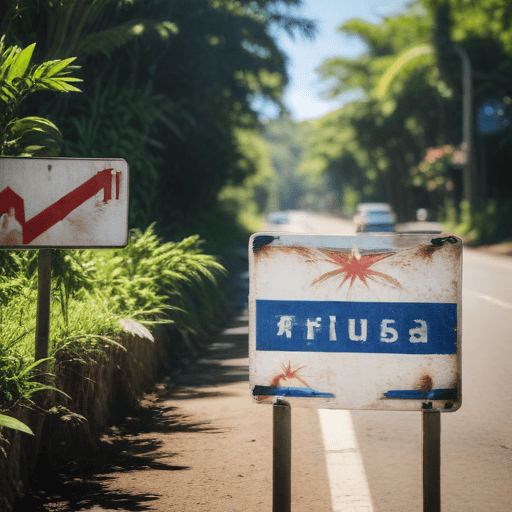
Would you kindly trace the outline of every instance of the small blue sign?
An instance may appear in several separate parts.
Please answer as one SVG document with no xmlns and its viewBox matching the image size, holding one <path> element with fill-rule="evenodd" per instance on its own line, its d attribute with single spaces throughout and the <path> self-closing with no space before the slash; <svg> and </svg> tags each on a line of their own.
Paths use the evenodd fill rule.
<svg viewBox="0 0 512 512">
<path fill-rule="evenodd" d="M 478 111 L 478 128 L 481 134 L 487 134 L 496 133 L 501 131 L 508 127 L 510 123 L 508 118 L 506 116 L 505 107 L 504 103 L 494 100 L 486 100 Z"/>
<path fill-rule="evenodd" d="M 271 300 L 256 300 L 256 350 L 265 351 L 375 353 L 406 354 L 455 354 L 457 350 L 457 303 L 416 303 L 370 302 L 306 301 Z"/>
</svg>

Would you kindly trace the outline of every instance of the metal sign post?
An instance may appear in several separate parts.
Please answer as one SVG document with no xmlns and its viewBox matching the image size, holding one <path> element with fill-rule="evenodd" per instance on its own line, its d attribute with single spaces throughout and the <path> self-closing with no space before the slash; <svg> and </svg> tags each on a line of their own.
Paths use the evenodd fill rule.
<svg viewBox="0 0 512 512">
<path fill-rule="evenodd" d="M 441 437 L 441 420 L 439 411 L 426 411 L 421 413 L 422 418 L 421 439 L 422 461 L 422 488 L 423 512 L 440 512 L 441 508 L 440 479 L 441 460 L 440 459 Z"/>
<path fill-rule="evenodd" d="M 288 402 L 277 397 L 273 405 L 273 508 L 273 512 L 291 512 L 291 408 Z"/>
<path fill-rule="evenodd" d="M 423 477 L 424 512 L 438 512 L 440 501 L 440 411 L 453 412 L 461 406 L 461 319 L 462 241 L 455 236 L 423 233 L 349 236 L 315 235 L 270 232 L 254 234 L 250 239 L 249 254 L 250 287 L 249 300 L 249 347 L 250 383 L 253 400 L 258 403 L 273 403 L 274 398 L 286 399 L 290 406 L 355 410 L 422 411 Z"/>
</svg>

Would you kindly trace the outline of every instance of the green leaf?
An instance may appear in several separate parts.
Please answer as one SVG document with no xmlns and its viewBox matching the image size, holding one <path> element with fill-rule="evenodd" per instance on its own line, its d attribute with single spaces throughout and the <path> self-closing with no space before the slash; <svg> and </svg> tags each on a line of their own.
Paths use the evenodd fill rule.
<svg viewBox="0 0 512 512">
<path fill-rule="evenodd" d="M 62 60 L 58 60 L 48 61 L 40 65 L 34 70 L 33 74 L 34 78 L 46 78 L 55 77 L 61 75 L 65 71 L 66 74 L 71 70 L 79 68 L 76 66 L 68 66 L 77 58 L 74 57 Z"/>
<path fill-rule="evenodd" d="M 34 90 L 50 90 L 64 92 L 81 92 L 81 90 L 67 83 L 71 81 L 77 82 L 82 80 L 74 78 L 67 77 L 65 78 L 56 78 L 44 79 L 35 84 Z"/>
<path fill-rule="evenodd" d="M 7 78 L 11 80 L 16 77 L 22 77 L 26 72 L 31 60 L 32 56 L 36 43 L 33 43 L 18 54 L 10 66 Z"/>
<path fill-rule="evenodd" d="M 69 399 L 71 399 L 71 397 L 66 393 L 64 391 L 57 388 L 53 386 L 47 385 L 45 385 L 37 383 L 39 385 L 35 385 L 32 389 L 25 391 L 25 396 L 28 397 L 34 393 L 39 391 L 43 391 L 48 390 L 53 391 L 62 395 Z"/>
<path fill-rule="evenodd" d="M 7 76 L 11 65 L 16 57 L 20 50 L 18 47 L 10 47 L 4 52 L 0 58 L 0 78 L 3 78 Z"/>
<path fill-rule="evenodd" d="M 8 428 L 16 430 L 32 435 L 34 435 L 31 429 L 27 425 L 20 421 L 12 417 L 0 414 L 0 427 Z"/>
<path fill-rule="evenodd" d="M 6 132 L 6 136 L 7 142 L 15 142 L 15 149 L 5 156 L 16 156 L 29 153 L 34 156 L 58 156 L 63 141 L 61 133 L 57 127 L 50 121 L 46 119 L 38 117 L 26 117 L 15 121 L 8 125 Z"/>
</svg>

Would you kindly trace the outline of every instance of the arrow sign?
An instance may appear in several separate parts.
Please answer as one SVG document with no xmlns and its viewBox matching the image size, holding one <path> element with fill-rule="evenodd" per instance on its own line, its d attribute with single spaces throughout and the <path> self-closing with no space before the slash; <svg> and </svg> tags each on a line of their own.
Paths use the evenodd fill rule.
<svg viewBox="0 0 512 512">
<path fill-rule="evenodd" d="M 0 245 L 15 246 L 76 248 L 97 247 L 121 247 L 126 245 L 128 234 L 128 164 L 122 159 L 101 160 L 97 159 L 33 158 L 0 158 Z"/>
</svg>

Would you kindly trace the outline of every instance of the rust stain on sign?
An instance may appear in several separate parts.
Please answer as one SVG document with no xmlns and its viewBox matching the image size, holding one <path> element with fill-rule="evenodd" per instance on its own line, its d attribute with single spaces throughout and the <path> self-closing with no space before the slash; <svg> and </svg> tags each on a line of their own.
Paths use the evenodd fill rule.
<svg viewBox="0 0 512 512">
<path fill-rule="evenodd" d="M 266 244 L 254 248 L 254 253 L 256 258 L 260 259 L 264 257 L 268 257 L 273 256 L 276 252 L 284 254 L 296 254 L 304 258 L 306 263 L 316 262 L 317 258 L 315 255 L 314 251 L 306 247 L 294 246 L 289 246 L 279 247 L 271 246 Z"/>
<path fill-rule="evenodd" d="M 419 389 L 423 391 L 431 391 L 433 388 L 433 381 L 431 376 L 427 374 L 422 376 L 421 375 L 419 382 Z"/>
</svg>

